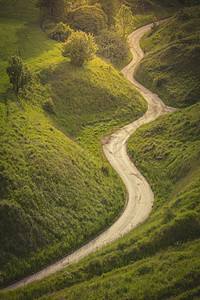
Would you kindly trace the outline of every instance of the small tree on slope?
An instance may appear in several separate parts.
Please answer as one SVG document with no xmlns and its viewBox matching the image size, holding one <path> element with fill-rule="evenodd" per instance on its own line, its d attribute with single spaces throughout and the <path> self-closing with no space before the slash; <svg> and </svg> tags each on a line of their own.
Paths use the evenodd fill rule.
<svg viewBox="0 0 200 300">
<path fill-rule="evenodd" d="M 62 54 L 64 57 L 68 57 L 71 59 L 71 63 L 74 65 L 79 66 L 81 67 L 84 63 L 90 60 L 92 60 L 98 48 L 94 41 L 94 39 L 92 35 L 81 31 L 78 31 L 71 34 L 66 43 L 64 43 L 63 47 Z"/>
<path fill-rule="evenodd" d="M 16 94 L 18 93 L 19 89 L 24 87 L 31 79 L 31 74 L 27 66 L 23 64 L 22 60 L 20 57 L 16 56 L 11 56 L 8 60 L 9 65 L 6 70 L 10 80 L 10 82 L 13 86 L 13 88 Z"/>
</svg>

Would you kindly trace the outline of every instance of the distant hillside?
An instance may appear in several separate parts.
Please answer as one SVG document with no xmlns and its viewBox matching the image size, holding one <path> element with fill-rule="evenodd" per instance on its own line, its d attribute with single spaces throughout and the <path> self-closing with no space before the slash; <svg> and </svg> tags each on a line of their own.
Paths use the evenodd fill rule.
<svg viewBox="0 0 200 300">
<path fill-rule="evenodd" d="M 190 8 L 186 8 L 180 11 L 171 19 L 162 25 L 153 27 L 151 31 L 141 40 L 141 45 L 144 50 L 146 55 L 136 72 L 136 78 L 142 83 L 155 92 L 158 92 L 159 96 L 169 105 L 177 107 L 185 107 L 199 101 L 200 89 L 200 37 L 199 33 L 200 29 L 200 6 Z"/>
</svg>

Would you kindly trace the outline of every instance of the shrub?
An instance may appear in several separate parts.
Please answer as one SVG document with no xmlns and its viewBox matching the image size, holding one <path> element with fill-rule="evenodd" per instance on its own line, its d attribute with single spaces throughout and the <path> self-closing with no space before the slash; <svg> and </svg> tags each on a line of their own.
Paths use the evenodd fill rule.
<svg viewBox="0 0 200 300">
<path fill-rule="evenodd" d="M 51 97 L 50 97 L 46 100 L 45 100 L 42 106 L 44 110 L 48 113 L 53 114 L 55 114 L 55 110 L 53 101 Z"/>
<path fill-rule="evenodd" d="M 99 48 L 97 53 L 98 55 L 108 59 L 112 62 L 114 63 L 121 60 L 125 59 L 129 54 L 129 47 L 127 42 L 123 39 L 121 37 L 118 33 L 109 31 L 103 31 L 100 35 L 96 37 L 96 41 L 98 45 L 98 49 Z"/>
<path fill-rule="evenodd" d="M 131 9 L 127 6 L 123 4 L 118 12 L 116 16 L 116 28 L 119 33 L 124 39 L 127 38 L 127 37 L 130 32 L 131 29 L 132 31 L 133 21 L 134 21 Z"/>
<path fill-rule="evenodd" d="M 58 23 L 50 34 L 50 37 L 55 40 L 62 42 L 65 42 L 72 33 L 73 31 L 69 26 L 61 22 L 59 23 Z"/>
<path fill-rule="evenodd" d="M 31 79 L 31 74 L 27 66 L 23 64 L 22 60 L 20 57 L 16 56 L 11 56 L 8 60 L 9 65 L 6 70 L 10 80 L 10 82 L 13 86 L 13 88 L 16 94 L 18 93 L 19 89 L 24 87 Z"/>
<path fill-rule="evenodd" d="M 80 31 L 72 33 L 72 34 L 69 38 L 65 44 L 64 42 L 62 54 L 65 57 L 69 57 L 71 60 L 72 65 L 81 66 L 86 62 L 93 59 L 95 52 L 96 54 L 97 48 L 93 36 L 89 34 L 89 35 L 84 32 Z"/>
<path fill-rule="evenodd" d="M 91 33 L 95 35 L 99 34 L 101 30 L 103 30 L 107 28 L 107 17 L 103 10 L 98 7 L 94 6 L 83 6 L 73 10 L 67 14 L 67 22 L 70 26 L 72 28 L 75 30 L 79 30 L 83 31 L 87 33 Z"/>
</svg>

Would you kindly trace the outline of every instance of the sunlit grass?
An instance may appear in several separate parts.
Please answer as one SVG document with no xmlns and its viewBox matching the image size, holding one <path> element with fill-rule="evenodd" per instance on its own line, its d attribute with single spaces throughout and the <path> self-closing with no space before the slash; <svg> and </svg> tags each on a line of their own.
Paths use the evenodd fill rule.
<svg viewBox="0 0 200 300">
<path fill-rule="evenodd" d="M 159 26 L 155 26 L 150 32 L 146 34 L 141 41 L 141 45 L 146 54 L 146 55 L 136 72 L 136 78 L 154 92 L 157 92 L 163 100 L 169 105 L 177 107 L 185 107 L 193 104 L 199 101 L 200 85 L 200 80 L 199 76 L 200 64 L 199 30 L 200 26 L 199 18 L 200 12 L 200 6 L 195 6 L 197 7 L 188 8 L 181 11 L 167 22 Z"/>
<path fill-rule="evenodd" d="M 33 23 L 29 23 L 26 21 L 17 20 L 5 18 L 0 18 L 0 36 L 1 40 L 0 51 L 0 70 L 1 78 L 0 93 L 4 93 L 9 86 L 9 79 L 6 73 L 7 61 L 9 56 L 16 55 L 22 57 L 23 61 L 30 67 L 33 72 L 39 72 L 41 69 L 50 65 L 57 65 L 63 58 L 60 51 L 61 45 L 58 43 L 48 38 L 48 37 L 41 29 L 38 24 Z"/>
<path fill-rule="evenodd" d="M 37 24 L 2 19 L 3 42 L 1 66 L 2 74 L 2 82 L 1 91 L 3 95 L 0 112 L 1 134 L 1 149 L 0 153 L 1 161 L 1 235 L 5 241 L 1 244 L 1 284 L 6 284 L 39 269 L 43 266 L 61 257 L 81 245 L 111 224 L 122 210 L 126 198 L 125 189 L 121 181 L 109 165 L 103 155 L 100 139 L 117 128 L 139 117 L 146 109 L 146 103 L 121 74 L 97 58 L 82 68 L 73 67 L 68 60 L 62 57 L 60 49 L 61 44 L 49 39 Z M 34 79 L 25 92 L 21 91 L 17 97 L 8 89 L 9 85 L 6 69 L 8 55 L 20 55 L 32 71 Z M 43 104 L 50 96 L 55 106 L 55 115 L 50 115 L 42 110 Z M 9 27 L 6 35 L 5 31 L 8 23 L 13 24 Z M 67 136 L 73 137 L 74 141 L 70 140 Z"/>
</svg>

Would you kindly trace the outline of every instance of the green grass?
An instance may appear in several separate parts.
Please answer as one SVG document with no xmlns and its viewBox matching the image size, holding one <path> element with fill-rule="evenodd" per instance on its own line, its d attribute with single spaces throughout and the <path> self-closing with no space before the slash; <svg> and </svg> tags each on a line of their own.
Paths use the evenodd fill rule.
<svg viewBox="0 0 200 300">
<path fill-rule="evenodd" d="M 155 203 L 150 217 L 142 224 L 132 232 L 115 243 L 106 248 L 91 255 L 75 265 L 71 266 L 60 272 L 41 281 L 2 295 L 15 299 L 32 299 L 42 297 L 42 299 L 60 299 L 64 298 L 71 299 L 104 299 L 157 299 L 183 299 L 191 299 L 199 294 L 199 283 L 200 267 L 199 263 L 200 233 L 200 221 L 199 217 L 200 207 L 200 192 L 199 188 L 200 176 L 199 145 L 200 105 L 196 104 L 188 108 L 177 111 L 172 114 L 163 116 L 151 124 L 144 125 L 132 136 L 128 144 L 128 150 L 131 157 L 145 175 L 152 186 L 155 194 Z"/>
<path fill-rule="evenodd" d="M 2 44 L 1 49 L 1 68 L 5 85 L 1 87 L 0 121 L 1 127 L 0 173 L 1 179 L 0 225 L 1 237 L 1 271 L 0 282 L 2 286 L 33 272 L 63 256 L 80 246 L 106 228 L 114 221 L 123 208 L 126 197 L 125 188 L 120 180 L 104 158 L 100 139 L 121 126 L 139 117 L 146 109 L 146 104 L 142 98 L 126 80 L 123 76 L 98 58 L 92 61 L 81 69 L 73 67 L 68 60 L 62 57 L 60 50 L 60 44 L 49 39 L 36 23 L 28 23 L 24 21 L 2 18 L 1 25 Z M 33 82 L 16 97 L 9 88 L 8 78 L 5 70 L 8 56 L 20 53 L 34 74 Z M 51 96 L 55 109 L 55 114 L 49 114 L 42 109 L 44 103 Z"/>
<path fill-rule="evenodd" d="M 151 257 L 147 257 L 140 262 L 136 262 L 117 270 L 93 279 L 83 284 L 78 284 L 68 289 L 64 289 L 58 293 L 54 293 L 40 298 L 39 299 L 89 299 L 145 299 L 168 299 L 171 295 L 176 296 L 189 286 L 194 288 L 192 295 L 199 295 L 199 290 L 195 289 L 198 283 L 199 269 L 200 266 L 198 258 L 199 258 L 198 252 L 200 243 L 196 241 L 195 242 L 187 244 L 187 251 L 182 246 L 178 246 L 174 249 L 169 249 L 168 251 L 164 251 Z M 192 297 L 186 299 L 193 299 Z M 180 270 L 185 270 L 181 272 Z"/>
<path fill-rule="evenodd" d="M 23 102 L 9 102 L 7 106 L 8 112 L 6 124 L 1 132 L 1 236 L 1 283 L 5 283 L 31 272 L 61 256 L 65 253 L 69 253 L 73 249 L 87 240 L 108 225 L 122 209 L 125 198 L 124 188 L 112 169 L 100 159 L 94 157 L 87 151 L 76 144 L 56 129 L 53 125 L 43 114 L 39 108 Z M 106 175 L 104 169 L 107 169 Z"/>
<path fill-rule="evenodd" d="M 60 44 L 54 41 L 49 39 L 46 34 L 42 31 L 37 23 L 30 23 L 26 21 L 15 19 L 2 17 L 0 20 L 0 37 L 1 41 L 0 50 L 0 73 L 1 77 L 0 94 L 1 98 L 9 86 L 9 79 L 6 73 L 7 61 L 10 55 L 17 55 L 21 57 L 28 65 L 31 70 L 36 73 L 40 71 L 42 67 L 52 66 L 63 60 L 60 54 Z"/>
<path fill-rule="evenodd" d="M 178 0 L 172 1 L 165 0 L 167 1 L 160 0 L 162 1 L 156 0 L 127 0 L 127 4 L 132 8 L 135 23 L 134 24 L 135 28 L 141 27 L 142 26 L 156 21 L 157 20 L 163 19 L 171 16 L 181 8 L 182 6 Z"/>
<path fill-rule="evenodd" d="M 193 104 L 199 101 L 200 85 L 200 78 L 199 74 L 200 70 L 200 41 L 199 37 L 200 23 L 200 6 L 185 9 L 179 12 L 169 21 L 159 26 L 154 27 L 141 41 L 141 45 L 146 53 L 146 55 L 136 72 L 136 78 L 154 92 L 158 92 L 161 98 L 169 105 L 177 107 L 185 107 Z"/>
<path fill-rule="evenodd" d="M 99 155 L 99 148 L 102 148 L 100 141 L 103 136 L 112 132 L 121 125 L 125 125 L 138 116 L 143 114 L 146 108 L 146 104 L 141 97 L 127 81 L 122 74 L 120 74 L 110 66 L 99 59 L 95 59 L 86 65 L 81 69 L 72 67 L 70 63 L 66 60 L 59 64 L 55 70 L 50 69 L 46 69 L 40 74 L 41 80 L 45 82 L 44 87 L 49 93 L 53 99 L 55 107 L 56 114 L 52 116 L 52 119 L 59 128 L 77 140 L 81 145 Z"/>
<path fill-rule="evenodd" d="M 39 9 L 35 7 L 37 1 L 35 0 L 28 0 L 30 1 L 22 0 L 14 0 L 16 1 L 10 0 L 1 0 L 0 3 L 0 17 L 3 17 L 16 19 L 30 21 L 38 21 L 39 17 Z"/>
<path fill-rule="evenodd" d="M 1 285 L 7 284 L 41 268 L 75 249 L 112 223 L 123 207 L 125 200 L 125 189 L 121 181 L 108 164 L 103 156 L 100 139 L 117 128 L 139 117 L 147 108 L 141 97 L 120 74 L 97 58 L 81 69 L 72 67 L 68 60 L 60 56 L 60 44 L 47 38 L 37 24 L 15 19 L 1 19 L 1 28 L 2 42 L 0 68 L 2 78 L 0 114 L 1 134 L 0 166 L 1 186 L 0 218 L 1 242 Z M 163 299 L 187 297 L 191 298 L 199 295 L 199 237 L 200 233 L 199 206 L 199 103 L 187 109 L 183 109 L 168 116 L 162 116 L 156 122 L 146 125 L 135 133 L 128 144 L 129 154 L 150 182 L 155 193 L 156 199 L 152 213 L 147 221 L 121 240 L 58 273 L 18 290 L 0 294 L 1 299 L 32 299 L 42 297 L 59 299 L 63 297 L 74 299 L 103 299 L 159 299 L 161 294 Z M 5 93 L 9 85 L 5 70 L 8 55 L 18 54 L 20 50 L 23 59 L 38 76 L 29 87 L 16 98 L 10 90 Z M 43 103 L 50 97 L 54 100 L 55 114 L 48 114 L 42 110 Z M 153 19 L 154 15 L 150 10 L 138 25 Z M 164 9 L 160 15 L 164 16 Z"/>
</svg>

